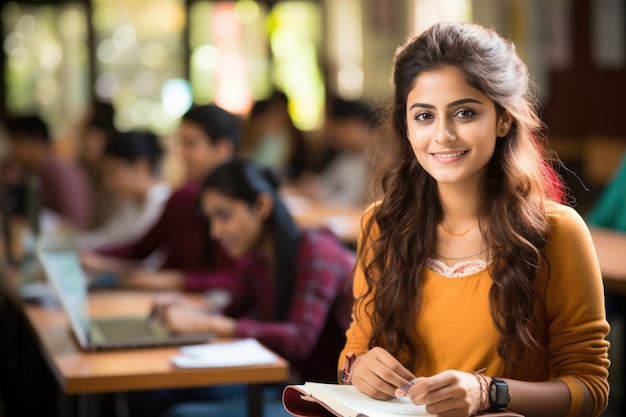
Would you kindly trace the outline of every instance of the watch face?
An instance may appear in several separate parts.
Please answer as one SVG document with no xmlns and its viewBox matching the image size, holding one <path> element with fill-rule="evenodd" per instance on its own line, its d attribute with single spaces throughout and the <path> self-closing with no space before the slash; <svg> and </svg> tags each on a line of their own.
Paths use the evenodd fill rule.
<svg viewBox="0 0 626 417">
<path fill-rule="evenodd" d="M 509 396 L 508 384 L 502 380 L 498 378 L 492 378 L 490 386 L 489 395 L 491 408 L 494 410 L 501 410 L 505 409 L 508 405 L 510 397 Z"/>
</svg>

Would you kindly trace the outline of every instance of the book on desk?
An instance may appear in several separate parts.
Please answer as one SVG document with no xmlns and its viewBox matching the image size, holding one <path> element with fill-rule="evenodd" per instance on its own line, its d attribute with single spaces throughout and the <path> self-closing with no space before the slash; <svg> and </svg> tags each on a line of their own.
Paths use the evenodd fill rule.
<svg viewBox="0 0 626 417">
<path fill-rule="evenodd" d="M 283 405 L 290 414 L 299 417 L 371 417 L 432 416 L 426 410 L 425 406 L 414 405 L 408 398 L 396 398 L 386 401 L 376 400 L 362 393 L 355 387 L 351 385 L 343 385 L 307 382 L 303 385 L 288 385 L 283 392 Z M 524 417 L 509 410 L 485 414 L 490 416 L 509 417 Z"/>
</svg>

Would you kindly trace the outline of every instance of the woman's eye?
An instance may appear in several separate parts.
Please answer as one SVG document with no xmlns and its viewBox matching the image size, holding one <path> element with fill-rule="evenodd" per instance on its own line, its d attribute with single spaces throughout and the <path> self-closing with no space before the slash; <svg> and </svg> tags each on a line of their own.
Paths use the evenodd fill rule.
<svg viewBox="0 0 626 417">
<path fill-rule="evenodd" d="M 422 112 L 415 115 L 415 120 L 420 121 L 426 121 L 432 119 L 432 115 L 429 113 Z"/>
<path fill-rule="evenodd" d="M 230 212 L 222 211 L 224 212 L 219 212 L 216 217 L 220 220 L 222 221 L 226 221 L 230 219 L 231 218 L 231 214 Z"/>
<path fill-rule="evenodd" d="M 461 109 L 463 110 L 459 110 L 456 114 L 459 118 L 465 119 L 473 117 L 476 113 L 473 110 L 469 109 Z"/>
</svg>

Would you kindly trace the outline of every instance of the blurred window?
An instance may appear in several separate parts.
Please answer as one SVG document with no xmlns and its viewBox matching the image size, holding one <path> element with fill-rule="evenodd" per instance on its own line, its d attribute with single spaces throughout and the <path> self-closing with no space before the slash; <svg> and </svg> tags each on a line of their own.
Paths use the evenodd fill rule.
<svg viewBox="0 0 626 417">
<path fill-rule="evenodd" d="M 7 112 L 21 114 L 38 111 L 54 128 L 69 121 L 79 121 L 89 104 L 92 91 L 101 101 L 110 101 L 116 109 L 116 125 L 121 130 L 147 128 L 161 134 L 170 133 L 177 125 L 181 115 L 194 103 L 200 104 L 214 102 L 237 114 L 245 115 L 254 101 L 268 97 L 276 87 L 289 97 L 289 111 L 297 127 L 303 130 L 318 129 L 322 123 L 325 91 L 320 62 L 323 26 L 321 4 L 312 0 L 279 1 L 271 4 L 249 0 L 225 1 L 191 0 L 79 0 L 56 3 L 7 2 L 1 9 L 4 34 L 5 75 Z M 93 51 L 88 49 L 90 29 L 93 31 Z M 86 15 L 87 1 L 91 7 L 91 16 Z M 94 66 L 91 80 L 90 61 Z"/>
<path fill-rule="evenodd" d="M 297 127 L 306 131 L 321 126 L 324 101 L 324 83 L 319 62 L 321 42 L 322 15 L 320 3 L 310 1 L 292 1 L 276 2 L 270 10 L 265 4 L 251 0 L 240 0 L 235 2 L 195 1 L 190 5 L 189 43 L 190 49 L 190 79 L 195 103 L 214 102 L 235 113 L 246 114 L 254 100 L 267 98 L 275 87 L 281 89 L 290 99 L 289 111 Z"/>
<path fill-rule="evenodd" d="M 4 72 L 6 91 L 6 107 L 9 114 L 39 113 L 49 123 L 55 135 L 65 135 L 73 126 L 66 122 L 76 120 L 81 117 L 89 97 L 87 33 L 87 24 L 84 5 L 75 3 L 49 4 L 19 4 L 15 2 L 7 2 L 1 9 L 4 36 L 3 51 L 6 59 Z"/>
<path fill-rule="evenodd" d="M 95 92 L 98 98 L 111 101 L 116 109 L 116 124 L 119 129 L 148 128 L 160 133 L 170 132 L 177 124 L 180 116 L 188 109 L 192 102 L 190 85 L 185 78 L 185 59 L 183 36 L 186 20 L 184 0 L 92 0 L 93 8 L 92 22 L 95 34 L 95 59 L 96 67 Z"/>
</svg>

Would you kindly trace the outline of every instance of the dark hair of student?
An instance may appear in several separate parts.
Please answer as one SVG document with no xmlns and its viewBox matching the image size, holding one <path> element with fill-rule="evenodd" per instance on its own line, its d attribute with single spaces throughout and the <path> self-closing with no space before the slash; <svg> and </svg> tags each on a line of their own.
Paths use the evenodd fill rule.
<svg viewBox="0 0 626 417">
<path fill-rule="evenodd" d="M 8 119 L 6 123 L 6 129 L 11 139 L 13 140 L 15 135 L 20 135 L 24 139 L 35 141 L 39 141 L 49 145 L 51 139 L 47 125 L 39 116 L 31 115 L 29 116 L 19 116 Z"/>
<path fill-rule="evenodd" d="M 115 109 L 111 103 L 100 101 L 94 101 L 91 112 L 87 121 L 87 126 L 93 128 L 97 129 L 105 133 L 108 141 L 119 132 L 115 126 Z"/>
<path fill-rule="evenodd" d="M 275 299 L 277 315 L 280 320 L 286 319 L 291 303 L 295 270 L 295 257 L 301 233 L 284 204 L 277 194 L 277 189 L 280 183 L 278 176 L 273 171 L 261 168 L 253 162 L 241 159 L 234 159 L 216 168 L 205 180 L 202 187 L 202 193 L 210 189 L 230 198 L 243 201 L 250 206 L 256 204 L 258 196 L 263 193 L 269 194 L 273 201 L 273 209 L 266 223 L 273 237 L 276 269 L 275 274 L 276 290 Z"/>
<path fill-rule="evenodd" d="M 488 165 L 487 178 L 483 185 L 478 214 L 479 226 L 494 263 L 490 265 L 493 282 L 489 297 L 491 315 L 501 336 L 497 348 L 506 368 L 507 376 L 515 378 L 515 370 L 523 361 L 544 355 L 545 322 L 533 283 L 537 273 L 550 273 L 542 249 L 548 237 L 549 225 L 544 206 L 546 200 L 562 201 L 563 191 L 559 178 L 547 162 L 538 138 L 542 126 L 536 112 L 534 98 L 530 91 L 527 69 L 516 53 L 514 45 L 498 36 L 495 32 L 475 25 L 459 23 L 441 23 L 410 39 L 396 51 L 393 70 L 394 97 L 389 109 L 384 132 L 377 140 L 384 151 L 374 163 L 382 197 L 365 229 L 366 242 L 376 224 L 381 236 L 369 246 L 360 248 L 361 253 L 369 253 L 371 261 L 362 265 L 369 290 L 366 296 L 373 292 L 372 305 L 368 306 L 373 327 L 369 345 L 382 347 L 404 360 L 410 370 L 423 353 L 421 347 L 412 345 L 409 340 L 419 340 L 412 317 L 418 317 L 421 304 L 423 278 L 427 259 L 434 255 L 437 226 L 443 216 L 435 180 L 420 166 L 407 139 L 406 111 L 407 97 L 420 73 L 450 66 L 458 68 L 470 85 L 484 93 L 494 101 L 498 117 L 506 110 L 512 117 L 512 126 L 505 137 L 498 138 L 494 154 Z"/>
<path fill-rule="evenodd" d="M 307 151 L 306 141 L 303 132 L 295 126 L 292 119 L 289 114 L 288 109 L 289 100 L 286 94 L 279 90 L 274 90 L 270 96 L 266 99 L 258 100 L 253 103 L 248 118 L 248 123 L 265 115 L 273 111 L 278 108 L 285 113 L 288 126 L 290 143 L 293 147 L 292 155 L 286 174 L 290 178 L 296 178 L 309 167 L 309 163 L 308 159 L 310 156 Z"/>
<path fill-rule="evenodd" d="M 238 149 L 241 139 L 241 120 L 235 115 L 213 104 L 193 106 L 182 116 L 182 121 L 190 122 L 198 126 L 208 137 L 213 144 L 221 140 L 228 140 L 232 142 L 236 151 Z"/>
<path fill-rule="evenodd" d="M 156 135 L 150 132 L 129 131 L 131 132 L 118 133 L 109 141 L 104 150 L 104 155 L 110 157 L 120 159 L 129 163 L 133 163 L 142 158 L 146 159 L 150 163 L 150 168 L 153 174 L 158 172 L 163 154 L 162 148 Z"/>
<path fill-rule="evenodd" d="M 354 119 L 361 120 L 365 123 L 374 125 L 376 114 L 370 106 L 363 102 L 356 100 L 348 100 L 337 97 L 333 97 L 330 104 L 329 113 L 330 118 L 339 120 Z"/>
</svg>

